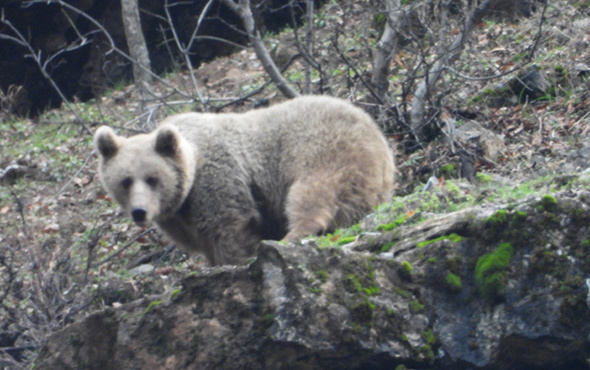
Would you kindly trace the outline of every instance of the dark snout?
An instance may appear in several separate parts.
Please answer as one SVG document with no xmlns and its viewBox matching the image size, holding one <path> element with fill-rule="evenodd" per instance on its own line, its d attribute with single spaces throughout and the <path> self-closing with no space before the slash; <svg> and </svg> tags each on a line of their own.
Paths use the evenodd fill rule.
<svg viewBox="0 0 590 370">
<path fill-rule="evenodd" d="M 141 208 L 134 208 L 131 212 L 131 216 L 134 222 L 139 225 L 143 225 L 146 221 L 146 217 L 147 213 L 145 209 Z"/>
</svg>

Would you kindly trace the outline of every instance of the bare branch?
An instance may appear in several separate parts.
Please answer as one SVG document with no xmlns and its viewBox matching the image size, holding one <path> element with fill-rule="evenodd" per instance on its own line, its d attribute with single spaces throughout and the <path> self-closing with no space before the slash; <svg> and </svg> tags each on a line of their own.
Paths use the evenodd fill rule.
<svg viewBox="0 0 590 370">
<path fill-rule="evenodd" d="M 302 56 L 306 63 L 306 72 L 308 67 L 311 67 L 318 71 L 320 78 L 320 92 L 323 88 L 323 85 L 326 78 L 325 74 L 322 69 L 322 65 L 314 59 L 313 55 L 312 57 L 314 39 L 313 32 L 313 27 L 308 26 L 313 23 L 313 13 L 308 12 L 307 16 L 308 20 L 308 24 L 306 28 L 306 33 L 309 34 L 311 28 L 310 38 L 308 39 L 306 34 L 306 44 L 305 46 L 299 37 L 296 18 L 292 6 L 290 10 L 291 20 L 295 41 L 300 55 Z M 313 7 L 313 1 L 310 2 Z M 307 75 L 306 78 L 307 81 Z"/>
<path fill-rule="evenodd" d="M 459 56 L 464 44 L 469 38 L 474 28 L 481 20 L 484 15 L 494 4 L 498 0 L 486 0 L 473 10 L 469 15 L 466 20 L 462 30 L 453 41 L 450 46 L 439 55 L 437 61 L 428 72 L 424 80 L 417 86 L 412 103 L 412 107 L 410 115 L 410 123 L 412 131 L 420 138 L 420 128 L 423 123 L 424 111 L 425 104 L 432 89 L 441 76 L 446 67 L 453 63 Z"/>
<path fill-rule="evenodd" d="M 229 8 L 241 19 L 249 39 L 253 46 L 256 54 L 258 58 L 261 62 L 264 68 L 283 95 L 289 98 L 293 98 L 300 95 L 284 78 L 276 65 L 272 59 L 268 50 L 261 39 L 259 31 L 256 27 L 250 4 L 250 0 L 237 0 L 237 3 L 233 0 L 220 0 Z"/>
<path fill-rule="evenodd" d="M 219 112 L 227 107 L 249 99 L 249 98 L 262 92 L 266 87 L 272 83 L 272 80 L 269 80 L 261 86 L 253 91 L 250 92 L 244 96 L 237 98 L 233 99 L 229 102 L 216 108 L 216 112 Z M 281 73 L 288 69 L 291 65 L 295 59 L 301 56 L 297 54 L 293 55 L 281 69 Z"/>
<path fill-rule="evenodd" d="M 213 2 L 213 0 L 209 0 L 203 9 L 200 15 L 188 45 L 185 48 L 182 44 L 174 26 L 172 18 L 169 9 L 172 5 L 168 5 L 168 0 L 166 0 L 165 3 L 164 8 L 167 18 L 167 20 L 170 25 L 174 40 L 179 50 L 183 55 L 188 68 L 195 93 L 200 102 L 205 105 L 205 100 L 200 90 L 199 86 L 190 57 L 190 50 L 195 39 L 203 19 Z"/>
<path fill-rule="evenodd" d="M 6 25 L 16 36 L 11 36 L 3 34 L 0 34 L 0 38 L 9 39 L 26 48 L 29 52 L 27 56 L 33 59 L 39 67 L 42 74 L 53 87 L 69 110 L 73 113 L 77 120 L 88 134 L 93 134 L 78 114 L 77 112 L 62 92 L 59 87 L 47 71 L 47 63 L 57 55 L 54 55 L 43 62 L 42 59 L 41 51 L 36 52 L 28 41 L 24 36 L 17 28 L 13 26 L 11 22 L 5 18 L 3 8 L 1 13 L 0 22 Z M 57 53 L 61 53 L 73 49 L 62 49 Z"/>
<path fill-rule="evenodd" d="M 29 6 L 33 4 L 58 4 L 80 15 L 92 23 L 107 39 L 111 49 L 108 53 L 115 52 L 131 63 L 138 63 L 133 58 L 118 47 L 109 33 L 102 24 L 83 11 L 61 0 L 29 0 L 24 2 L 24 6 Z M 165 86 L 174 90 L 179 94 L 185 97 L 190 98 L 188 95 L 178 90 L 167 81 L 161 78 L 150 70 L 147 70 L 144 66 L 140 65 L 138 67 L 143 69 L 147 73 Z"/>
<path fill-rule="evenodd" d="M 144 236 L 151 233 L 156 231 L 156 229 L 155 228 L 151 228 L 142 232 L 135 237 L 131 240 L 125 245 L 107 257 L 100 261 L 92 265 L 92 268 L 96 268 L 109 261 L 131 246 L 138 240 Z"/>
</svg>

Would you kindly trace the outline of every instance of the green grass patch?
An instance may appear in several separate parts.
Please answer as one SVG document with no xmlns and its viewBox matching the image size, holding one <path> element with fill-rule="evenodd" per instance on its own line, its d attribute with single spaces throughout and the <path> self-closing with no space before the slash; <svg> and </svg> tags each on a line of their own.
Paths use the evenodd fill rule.
<svg viewBox="0 0 590 370">
<path fill-rule="evenodd" d="M 388 231 L 392 230 L 405 222 L 408 217 L 405 215 L 401 215 L 403 216 L 398 217 L 395 221 L 385 224 L 378 225 L 376 228 L 377 231 Z"/>
</svg>

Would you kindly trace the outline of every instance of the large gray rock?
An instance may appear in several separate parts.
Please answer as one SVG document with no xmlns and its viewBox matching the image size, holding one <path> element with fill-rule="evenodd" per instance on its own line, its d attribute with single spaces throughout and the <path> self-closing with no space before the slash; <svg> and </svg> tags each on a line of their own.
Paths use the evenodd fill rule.
<svg viewBox="0 0 590 370">
<path fill-rule="evenodd" d="M 181 289 L 166 295 L 147 298 L 95 314 L 50 336 L 36 361 L 36 368 L 139 369 L 314 369 L 395 368 L 401 364 L 409 368 L 468 368 L 511 369 L 588 368 L 590 321 L 588 285 L 590 280 L 590 233 L 589 224 L 590 192 L 579 190 L 528 200 L 518 205 L 478 207 L 430 219 L 417 225 L 380 233 L 368 233 L 344 247 L 319 248 L 315 241 L 292 244 L 264 242 L 255 261 L 247 266 L 204 269 L 184 278 Z M 499 263 L 499 249 L 512 251 L 505 264 Z M 393 243 L 391 251 L 380 252 L 383 246 Z"/>
</svg>

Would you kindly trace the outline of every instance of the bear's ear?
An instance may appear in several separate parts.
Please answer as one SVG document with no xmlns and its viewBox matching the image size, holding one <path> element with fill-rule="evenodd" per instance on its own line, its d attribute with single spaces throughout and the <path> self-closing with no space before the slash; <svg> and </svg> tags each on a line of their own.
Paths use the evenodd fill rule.
<svg viewBox="0 0 590 370">
<path fill-rule="evenodd" d="M 117 138 L 115 134 L 111 128 L 106 126 L 101 126 L 96 132 L 94 138 L 95 145 L 98 150 L 102 156 L 106 159 L 110 158 L 116 154 L 119 147 Z"/>
<path fill-rule="evenodd" d="M 179 146 L 179 138 L 177 130 L 171 126 L 165 126 L 160 128 L 157 134 L 156 140 L 155 147 L 156 152 L 163 156 L 167 157 L 171 157 L 176 156 Z"/>
</svg>

